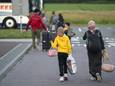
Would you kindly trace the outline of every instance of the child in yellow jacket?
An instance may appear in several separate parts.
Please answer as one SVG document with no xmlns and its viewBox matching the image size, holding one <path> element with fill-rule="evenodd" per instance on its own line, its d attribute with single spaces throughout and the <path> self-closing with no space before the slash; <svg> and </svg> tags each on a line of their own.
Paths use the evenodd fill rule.
<svg viewBox="0 0 115 86">
<path fill-rule="evenodd" d="M 57 49 L 58 53 L 58 58 L 59 66 L 60 76 L 59 81 L 63 81 L 68 79 L 67 72 L 67 64 L 66 63 L 68 55 L 71 54 L 72 50 L 71 48 L 71 44 L 69 39 L 68 36 L 64 35 L 63 27 L 59 27 L 57 31 L 57 35 L 54 41 L 55 42 L 51 41 L 52 48 L 53 48 Z"/>
</svg>

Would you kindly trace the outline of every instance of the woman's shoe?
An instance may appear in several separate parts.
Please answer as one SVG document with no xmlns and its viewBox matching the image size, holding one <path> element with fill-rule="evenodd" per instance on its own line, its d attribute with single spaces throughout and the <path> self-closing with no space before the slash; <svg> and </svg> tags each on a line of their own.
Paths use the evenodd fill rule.
<svg viewBox="0 0 115 86">
<path fill-rule="evenodd" d="M 96 73 L 96 78 L 97 76 L 96 80 L 101 81 L 102 79 L 102 78 L 99 73 Z"/>
</svg>

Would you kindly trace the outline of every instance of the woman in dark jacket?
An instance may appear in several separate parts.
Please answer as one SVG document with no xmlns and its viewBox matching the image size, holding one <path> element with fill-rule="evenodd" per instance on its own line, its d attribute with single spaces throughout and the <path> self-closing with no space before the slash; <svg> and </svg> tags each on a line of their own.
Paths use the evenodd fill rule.
<svg viewBox="0 0 115 86">
<path fill-rule="evenodd" d="M 102 80 L 101 72 L 102 58 L 102 50 L 104 50 L 105 49 L 104 44 L 104 42 L 100 31 L 95 29 L 96 26 L 95 21 L 91 20 L 88 22 L 88 31 L 86 31 L 83 37 L 83 40 L 88 40 L 86 41 L 87 49 L 89 64 L 89 72 L 91 76 L 90 79 L 93 80 Z M 95 47 L 93 43 L 93 46 L 94 48 L 91 49 L 91 41 L 89 40 L 95 40 L 96 39 L 96 41 L 95 42 L 97 46 Z M 96 36 L 96 38 L 94 37 Z"/>
</svg>

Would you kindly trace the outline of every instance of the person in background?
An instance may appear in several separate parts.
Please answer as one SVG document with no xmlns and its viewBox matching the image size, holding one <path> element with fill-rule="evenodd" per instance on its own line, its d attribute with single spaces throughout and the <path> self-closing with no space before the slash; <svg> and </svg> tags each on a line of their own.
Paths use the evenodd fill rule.
<svg viewBox="0 0 115 86">
<path fill-rule="evenodd" d="M 60 76 L 59 81 L 69 80 L 68 79 L 67 68 L 67 64 L 66 63 L 68 55 L 71 54 L 72 50 L 71 49 L 71 44 L 69 39 L 68 36 L 64 35 L 63 28 L 64 27 L 59 27 L 57 31 L 57 35 L 54 41 L 55 42 L 51 41 L 52 48 L 53 48 L 57 49 L 58 53 L 58 57 L 59 67 Z"/>
<path fill-rule="evenodd" d="M 48 27 L 49 26 L 48 22 L 48 18 L 45 13 L 46 12 L 42 13 L 42 16 L 41 14 L 43 21 L 43 23 Z"/>
<path fill-rule="evenodd" d="M 87 47 L 87 51 L 89 63 L 89 67 L 90 79 L 93 80 L 100 80 L 98 81 L 102 80 L 101 68 L 102 62 L 102 51 L 105 49 L 104 44 L 103 38 L 101 32 L 100 31 L 96 29 L 96 25 L 95 21 L 91 20 L 88 22 L 88 29 L 85 33 L 83 37 L 83 40 L 87 40 L 86 43 Z"/>
<path fill-rule="evenodd" d="M 40 34 L 43 29 L 47 31 L 47 28 L 43 22 L 41 17 L 40 14 L 40 10 L 39 9 L 35 9 L 33 13 L 30 17 L 26 27 L 26 31 L 28 31 L 29 26 L 31 26 L 32 34 L 32 45 L 34 49 L 36 49 L 36 45 L 35 40 L 37 37 L 37 45 L 39 45 L 40 41 L 40 37 L 41 39 Z"/>
<path fill-rule="evenodd" d="M 70 27 L 70 23 L 68 22 L 67 21 L 64 25 L 64 34 L 66 34 L 69 38 L 71 41 L 71 37 L 75 36 L 76 35 L 74 31 L 73 33 L 73 29 Z"/>
<path fill-rule="evenodd" d="M 64 19 L 62 14 L 60 12 L 58 15 L 57 28 L 59 27 L 63 27 L 64 25 Z"/>
<path fill-rule="evenodd" d="M 57 24 L 58 18 L 58 17 L 55 12 L 56 11 L 52 11 L 52 13 L 49 23 L 52 31 L 56 31 Z"/>
</svg>

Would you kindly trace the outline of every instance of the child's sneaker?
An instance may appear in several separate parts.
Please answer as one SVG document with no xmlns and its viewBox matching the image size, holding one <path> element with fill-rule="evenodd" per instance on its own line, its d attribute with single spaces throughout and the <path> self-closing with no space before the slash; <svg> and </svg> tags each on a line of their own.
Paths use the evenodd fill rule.
<svg viewBox="0 0 115 86">
<path fill-rule="evenodd" d="M 96 73 L 96 78 L 97 76 L 96 80 L 101 81 L 102 79 L 102 78 L 99 73 Z"/>
<path fill-rule="evenodd" d="M 68 75 L 66 74 L 64 74 L 64 80 L 68 80 Z"/>
<path fill-rule="evenodd" d="M 59 79 L 60 82 L 63 82 L 64 81 L 64 77 L 62 75 Z"/>
</svg>

